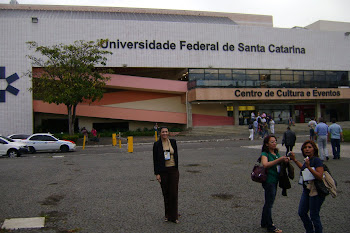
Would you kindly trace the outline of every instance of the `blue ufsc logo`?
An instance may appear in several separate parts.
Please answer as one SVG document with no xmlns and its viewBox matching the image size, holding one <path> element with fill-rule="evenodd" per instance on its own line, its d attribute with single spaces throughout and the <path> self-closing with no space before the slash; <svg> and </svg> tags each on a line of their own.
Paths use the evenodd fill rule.
<svg viewBox="0 0 350 233">
<path fill-rule="evenodd" d="M 18 89 L 10 85 L 14 82 L 19 79 L 19 76 L 15 73 L 8 77 L 6 77 L 5 72 L 5 67 L 0 67 L 0 81 L 5 79 L 7 82 L 7 86 L 5 90 L 0 90 L 0 102 L 5 102 L 6 100 L 5 96 L 6 92 L 6 91 L 11 93 L 12 94 L 16 96 L 18 95 L 19 91 Z"/>
</svg>

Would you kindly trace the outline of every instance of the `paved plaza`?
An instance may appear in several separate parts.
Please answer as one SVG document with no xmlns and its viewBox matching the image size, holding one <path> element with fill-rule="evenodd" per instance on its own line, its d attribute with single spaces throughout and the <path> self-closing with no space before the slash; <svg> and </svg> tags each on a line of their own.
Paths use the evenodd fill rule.
<svg viewBox="0 0 350 233">
<path fill-rule="evenodd" d="M 121 149 L 107 145 L 90 145 L 83 150 L 80 146 L 76 152 L 68 153 L 40 153 L 12 159 L 0 158 L 0 225 L 7 219 L 20 218 L 45 217 L 45 228 L 19 229 L 10 232 L 82 232 L 86 233 L 141 232 L 220 232 L 254 233 L 267 232 L 260 227 L 260 217 L 264 199 L 261 185 L 250 180 L 250 172 L 261 151 L 261 140 L 249 141 L 238 136 L 230 139 L 222 138 L 207 140 L 198 138 L 191 140 L 187 137 L 178 137 L 180 179 L 179 192 L 179 210 L 182 216 L 179 224 L 167 223 L 163 222 L 163 204 L 160 186 L 153 175 L 152 152 L 152 142 L 142 142 L 134 144 L 134 153 L 128 153 L 125 143 Z M 342 143 L 341 160 L 329 160 L 327 164 L 338 182 L 338 198 L 327 197 L 321 209 L 321 217 L 325 233 L 350 232 L 350 179 L 349 175 L 350 159 L 350 144 Z M 286 233 L 301 233 L 305 232 L 297 214 L 297 210 L 302 188 L 297 182 L 298 176 L 292 182 L 292 189 L 288 190 L 288 197 L 283 197 L 279 188 L 273 211 L 274 223 Z M 299 134 L 297 142 L 301 143 L 308 136 Z M 297 144 L 294 151 L 299 152 L 301 144 Z M 302 160 L 301 154 L 297 153 L 297 159 Z M 281 154 L 285 149 L 280 144 Z"/>
</svg>

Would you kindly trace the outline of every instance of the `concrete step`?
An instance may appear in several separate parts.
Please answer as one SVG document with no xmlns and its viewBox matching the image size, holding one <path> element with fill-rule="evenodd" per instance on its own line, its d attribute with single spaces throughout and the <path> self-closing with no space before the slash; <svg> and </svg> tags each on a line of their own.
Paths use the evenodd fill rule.
<svg viewBox="0 0 350 233">
<path fill-rule="evenodd" d="M 224 135 L 241 134 L 246 135 L 248 132 L 248 126 L 246 125 L 229 125 L 227 126 L 198 126 L 186 131 L 185 131 L 181 133 L 182 135 L 191 136 L 195 136 L 206 135 L 204 136 L 213 135 Z M 309 134 L 309 130 L 308 123 L 295 123 L 297 124 L 291 126 L 291 130 L 298 134 Z M 275 134 L 281 134 L 285 132 L 288 126 L 289 125 L 283 124 L 275 124 Z M 350 121 L 346 121 L 348 122 L 336 122 L 344 129 L 350 129 Z M 328 122 L 327 124 L 329 125 L 332 123 Z"/>
</svg>

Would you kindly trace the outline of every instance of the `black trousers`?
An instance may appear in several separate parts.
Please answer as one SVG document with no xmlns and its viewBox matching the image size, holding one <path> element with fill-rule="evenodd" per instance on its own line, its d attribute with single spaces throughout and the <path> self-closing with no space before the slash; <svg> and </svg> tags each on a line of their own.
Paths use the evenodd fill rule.
<svg viewBox="0 0 350 233">
<path fill-rule="evenodd" d="M 289 146 L 285 145 L 286 149 L 286 155 L 287 155 L 289 151 L 292 151 L 294 146 Z"/>
<path fill-rule="evenodd" d="M 173 167 L 169 167 L 166 172 L 160 173 L 161 179 L 161 187 L 164 199 L 165 213 L 165 217 L 167 217 L 169 221 L 176 221 L 178 218 L 178 190 L 179 176 L 179 172 L 177 168 Z"/>
</svg>

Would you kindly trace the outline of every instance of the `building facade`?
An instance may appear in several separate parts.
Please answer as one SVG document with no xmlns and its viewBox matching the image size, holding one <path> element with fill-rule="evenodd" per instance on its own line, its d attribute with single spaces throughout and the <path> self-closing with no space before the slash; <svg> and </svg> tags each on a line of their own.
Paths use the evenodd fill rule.
<svg viewBox="0 0 350 233">
<path fill-rule="evenodd" d="M 0 59 L 0 88 L 1 134 L 20 133 L 30 133 L 34 131 L 66 131 L 66 107 L 32 99 L 31 82 L 27 72 L 36 72 L 26 55 L 33 55 L 26 45 L 26 41 L 35 41 L 41 45 L 70 44 L 77 40 L 94 41 L 100 39 L 110 39 L 102 48 L 113 52 L 108 57 L 107 67 L 113 70 L 113 74 L 107 74 L 110 78 L 103 99 L 92 104 L 80 104 L 77 109 L 78 123 L 79 127 L 106 129 L 128 129 L 151 128 L 156 122 L 177 127 L 189 127 L 238 124 L 247 122 L 252 111 L 269 113 L 274 117 L 276 122 L 285 122 L 290 116 L 297 122 L 306 122 L 312 117 L 325 117 L 327 121 L 334 117 L 339 121 L 349 121 L 350 88 L 349 90 L 350 50 L 350 23 L 324 22 L 305 28 L 282 29 L 273 27 L 271 16 L 207 12 L 119 8 L 18 5 L 0 5 L 1 50 Z"/>
</svg>

